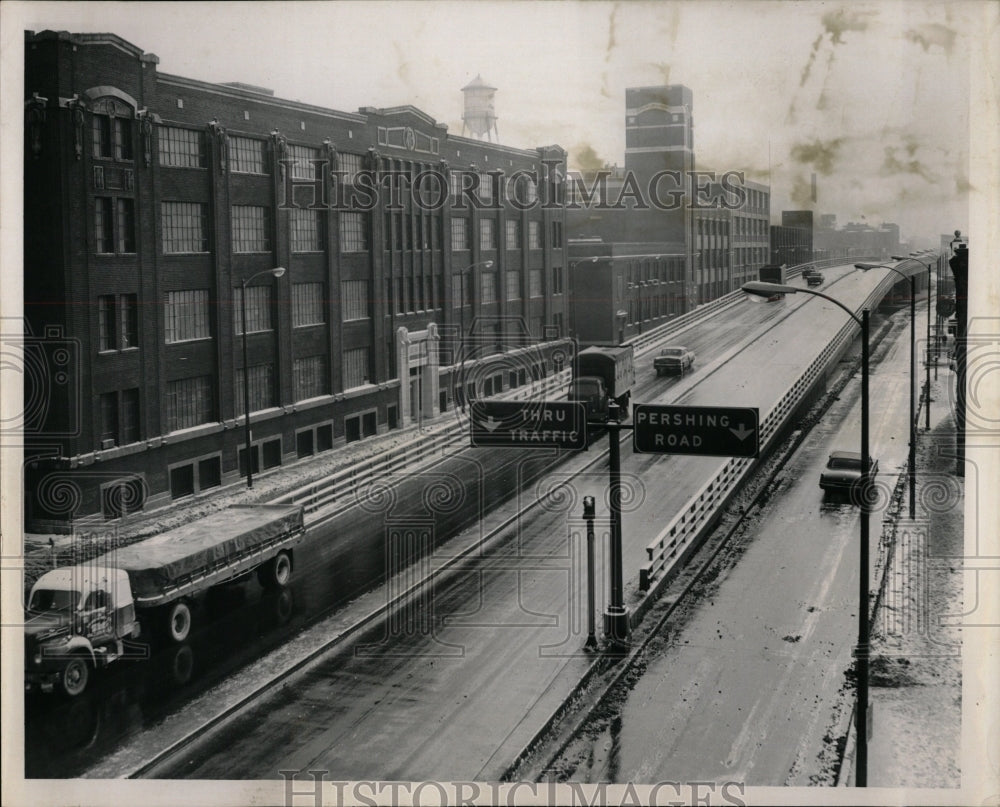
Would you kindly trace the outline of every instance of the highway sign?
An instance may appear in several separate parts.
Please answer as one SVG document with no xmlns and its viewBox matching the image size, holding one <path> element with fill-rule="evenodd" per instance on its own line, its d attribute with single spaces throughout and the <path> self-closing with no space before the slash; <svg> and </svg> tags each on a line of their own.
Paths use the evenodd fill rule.
<svg viewBox="0 0 1000 807">
<path fill-rule="evenodd" d="M 758 408 L 686 406 L 666 406 L 646 404 L 635 404 L 633 409 L 634 439 L 634 451 L 641 453 L 663 453 L 711 456 L 757 457 L 759 452 Z"/>
<path fill-rule="evenodd" d="M 521 402 L 503 401 L 475 401 L 470 406 L 471 419 L 470 424 L 472 447 L 561 448 L 578 450 L 587 448 L 586 404 L 580 403 L 525 401 Z"/>
</svg>

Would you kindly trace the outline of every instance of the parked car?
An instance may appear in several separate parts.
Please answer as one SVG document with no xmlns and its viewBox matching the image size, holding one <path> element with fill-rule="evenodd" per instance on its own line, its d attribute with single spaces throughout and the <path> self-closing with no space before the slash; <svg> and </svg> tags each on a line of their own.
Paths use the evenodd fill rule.
<svg viewBox="0 0 1000 807">
<path fill-rule="evenodd" d="M 954 336 L 957 334 L 957 319 L 953 316 L 947 320 L 947 334 Z"/>
<path fill-rule="evenodd" d="M 832 492 L 849 492 L 860 484 L 862 469 L 861 452 L 841 451 L 832 451 L 829 456 L 826 467 L 821 475 L 819 485 L 822 490 Z M 878 460 L 870 458 L 869 475 L 870 479 L 874 478 L 878 471 Z"/>
<path fill-rule="evenodd" d="M 802 276 L 806 281 L 808 286 L 817 286 L 822 285 L 825 279 L 823 274 L 815 268 L 807 268 L 802 270 Z"/>
<path fill-rule="evenodd" d="M 684 346 L 670 346 L 662 349 L 654 359 L 654 368 L 658 376 L 665 373 L 672 374 L 682 374 L 686 370 L 691 368 L 695 359 L 695 354 Z"/>
</svg>

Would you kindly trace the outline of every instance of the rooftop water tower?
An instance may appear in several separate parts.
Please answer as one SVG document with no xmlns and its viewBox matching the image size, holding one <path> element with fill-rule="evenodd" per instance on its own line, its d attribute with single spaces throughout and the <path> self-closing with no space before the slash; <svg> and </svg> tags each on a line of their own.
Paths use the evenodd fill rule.
<svg viewBox="0 0 1000 807">
<path fill-rule="evenodd" d="M 496 122 L 497 118 L 494 108 L 494 98 L 497 88 L 491 86 L 482 80 L 481 76 L 477 75 L 475 79 L 461 89 L 464 95 L 463 136 L 467 128 L 474 137 L 481 139 L 484 137 L 492 142 L 491 132 L 498 138 Z"/>
</svg>

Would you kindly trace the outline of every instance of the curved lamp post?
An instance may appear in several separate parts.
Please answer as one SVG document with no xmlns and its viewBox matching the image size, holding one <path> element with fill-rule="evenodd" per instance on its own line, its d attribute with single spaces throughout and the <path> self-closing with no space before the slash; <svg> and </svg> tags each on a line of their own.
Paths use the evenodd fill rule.
<svg viewBox="0 0 1000 807">
<path fill-rule="evenodd" d="M 916 426 L 915 398 L 916 386 L 915 353 L 915 274 L 906 274 L 895 267 L 886 264 L 856 263 L 854 268 L 864 271 L 880 268 L 888 269 L 903 278 L 909 281 L 910 291 L 910 315 L 911 319 L 910 336 L 910 366 L 909 421 L 908 482 L 909 490 L 909 516 L 911 520 L 915 519 L 915 466 Z M 921 263 L 914 258 L 901 258 L 897 256 L 892 256 L 892 260 L 905 262 L 912 261 L 923 267 Z M 928 301 L 930 296 L 928 291 Z"/>
<path fill-rule="evenodd" d="M 467 273 L 478 267 L 487 269 L 492 268 L 494 260 L 488 260 L 472 264 L 459 271 L 460 281 L 460 344 L 461 360 L 459 376 L 462 391 L 461 402 L 461 411 L 465 412 L 467 393 L 464 377 L 465 351 L 464 346 L 465 336 L 464 311 L 466 303 L 465 279 Z"/>
<path fill-rule="evenodd" d="M 247 337 L 246 306 L 245 300 L 247 287 L 250 281 L 262 275 L 269 274 L 276 278 L 281 277 L 286 271 L 284 267 L 278 267 L 260 271 L 248 277 L 242 281 L 241 298 L 241 320 L 242 346 L 244 377 L 243 381 L 245 436 L 245 452 L 247 467 L 247 489 L 253 489 L 253 477 L 251 447 L 251 439 L 248 362 Z"/>
<path fill-rule="evenodd" d="M 743 292 L 766 298 L 778 293 L 804 293 L 823 298 L 841 308 L 861 327 L 862 350 L 861 491 L 860 516 L 860 551 L 858 625 L 858 640 L 855 652 L 858 687 L 858 701 L 856 723 L 857 744 L 856 773 L 856 786 L 867 787 L 869 671 L 869 616 L 868 612 L 869 568 L 870 461 L 869 446 L 869 309 L 863 309 L 861 319 L 846 306 L 835 299 L 819 291 L 789 285 L 752 281 L 741 286 Z"/>
</svg>

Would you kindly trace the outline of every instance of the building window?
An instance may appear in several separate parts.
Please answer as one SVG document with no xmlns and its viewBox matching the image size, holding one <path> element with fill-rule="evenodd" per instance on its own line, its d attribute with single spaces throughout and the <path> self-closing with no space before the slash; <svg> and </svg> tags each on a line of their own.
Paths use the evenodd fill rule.
<svg viewBox="0 0 1000 807">
<path fill-rule="evenodd" d="M 508 270 L 505 275 L 506 289 L 506 300 L 516 300 L 520 298 L 520 273 L 515 270 Z"/>
<path fill-rule="evenodd" d="M 543 290 L 542 286 L 543 274 L 541 269 L 531 269 L 529 275 L 529 294 L 531 298 L 543 297 Z"/>
<path fill-rule="evenodd" d="M 553 235 L 552 242 L 552 246 L 557 248 L 562 246 L 562 223 L 557 221 L 552 223 L 552 229 Z"/>
<path fill-rule="evenodd" d="M 267 172 L 265 141 L 251 138 L 234 136 L 229 139 L 230 170 L 235 173 L 263 174 Z"/>
<path fill-rule="evenodd" d="M 322 176 L 321 167 L 316 163 L 320 158 L 318 149 L 300 145 L 290 144 L 288 148 L 289 157 L 293 160 L 292 167 L 292 178 L 311 180 Z"/>
<path fill-rule="evenodd" d="M 456 170 L 450 171 L 450 194 L 453 201 L 456 201 L 460 198 L 462 189 L 462 178 L 463 172 Z"/>
<path fill-rule="evenodd" d="M 540 222 L 534 221 L 528 221 L 529 249 L 542 249 L 541 236 L 541 226 Z"/>
<path fill-rule="evenodd" d="M 480 220 L 480 248 L 484 250 L 491 250 L 496 249 L 496 243 L 494 221 L 491 219 L 484 218 Z"/>
<path fill-rule="evenodd" d="M 340 238 L 341 252 L 363 252 L 368 250 L 368 237 L 367 218 L 365 214 L 356 212 L 341 212 L 340 217 Z"/>
<path fill-rule="evenodd" d="M 232 210 L 232 252 L 237 253 L 265 252 L 270 250 L 270 239 L 269 235 L 270 223 L 269 209 L 263 206 L 247 205 L 233 205 Z"/>
<path fill-rule="evenodd" d="M 451 247 L 453 251 L 465 250 L 469 250 L 468 237 L 468 219 L 455 217 L 451 219 Z"/>
<path fill-rule="evenodd" d="M 529 176 L 524 177 L 526 192 L 526 197 L 525 201 L 526 205 L 532 205 L 537 202 L 537 183 L 533 178 Z"/>
<path fill-rule="evenodd" d="M 362 169 L 362 159 L 361 155 L 349 153 L 338 153 L 339 166 L 339 170 L 343 175 L 345 184 L 354 184 L 355 178 Z"/>
<path fill-rule="evenodd" d="M 101 422 L 100 442 L 103 449 L 118 444 L 118 392 L 110 392 L 99 395 Z"/>
<path fill-rule="evenodd" d="M 212 421 L 214 407 L 211 376 L 201 376 L 168 382 L 167 386 L 165 414 L 168 432 L 200 425 Z"/>
<path fill-rule="evenodd" d="M 165 340 L 168 344 L 210 337 L 209 318 L 209 291 L 204 289 L 167 292 L 165 308 Z"/>
<path fill-rule="evenodd" d="M 364 385 L 369 383 L 369 347 L 364 347 L 345 350 L 343 356 L 343 386 L 345 390 Z"/>
<path fill-rule="evenodd" d="M 298 327 L 323 324 L 325 320 L 323 308 L 323 283 L 294 283 L 292 287 L 292 315 L 293 327 Z"/>
<path fill-rule="evenodd" d="M 303 252 L 320 251 L 325 248 L 323 211 L 298 208 L 292 208 L 290 212 L 291 246 L 292 252 Z"/>
<path fill-rule="evenodd" d="M 117 322 L 116 311 L 116 297 L 112 295 L 103 295 L 98 298 L 98 327 L 99 335 L 98 350 L 103 352 L 117 350 L 116 326 Z"/>
<path fill-rule="evenodd" d="M 120 345 L 122 349 L 139 347 L 138 326 L 138 309 L 137 294 L 122 294 L 120 298 L 120 320 L 121 340 Z"/>
<path fill-rule="evenodd" d="M 511 250 L 520 249 L 520 222 L 516 220 L 506 220 L 506 249 Z"/>
<path fill-rule="evenodd" d="M 360 280 L 342 281 L 341 286 L 342 316 L 345 321 L 370 318 L 370 298 L 368 281 Z"/>
<path fill-rule="evenodd" d="M 271 330 L 271 287 L 262 285 L 246 287 L 246 311 L 247 333 L 263 332 Z M 234 317 L 234 332 L 238 335 L 243 334 L 242 319 L 243 313 L 242 300 L 244 288 L 234 288 L 233 293 Z"/>
<path fill-rule="evenodd" d="M 130 118 L 112 117 L 108 115 L 93 114 L 93 157 L 98 158 L 114 158 L 118 160 L 129 161 L 133 159 L 132 150 L 132 135 Z M 125 111 L 123 106 L 120 111 Z"/>
<path fill-rule="evenodd" d="M 124 390 L 121 394 L 121 432 L 122 444 L 125 445 L 136 442 L 140 439 L 140 405 L 139 388 Z"/>
<path fill-rule="evenodd" d="M 313 356 L 302 358 L 296 358 L 293 363 L 293 375 L 295 400 L 299 401 L 327 394 L 328 388 L 326 377 L 327 364 L 325 356 Z"/>
<path fill-rule="evenodd" d="M 102 352 L 119 350 L 138 346 L 137 297 L 134 293 L 121 295 L 103 295 L 98 298 L 98 350 Z"/>
<path fill-rule="evenodd" d="M 555 295 L 563 293 L 563 269 L 559 266 L 554 266 L 552 274 L 552 293 Z"/>
<path fill-rule="evenodd" d="M 105 197 L 95 197 L 95 252 L 99 254 L 114 254 L 114 239 L 112 211 L 112 199 Z"/>
<path fill-rule="evenodd" d="M 207 166 L 206 154 L 203 146 L 203 137 L 200 131 L 168 126 L 160 126 L 158 132 L 159 162 L 161 166 L 168 167 L 202 168 Z"/>
<path fill-rule="evenodd" d="M 478 174 L 479 180 L 479 186 L 478 190 L 480 198 L 484 204 L 492 204 L 494 199 L 493 184 L 493 178 L 487 172 L 481 172 Z"/>
<path fill-rule="evenodd" d="M 119 198 L 116 203 L 117 221 L 117 253 L 135 253 L 135 234 L 134 201 L 131 199 Z"/>
<path fill-rule="evenodd" d="M 485 305 L 497 302 L 497 272 L 482 272 L 480 276 L 481 278 L 481 303 Z"/>
<path fill-rule="evenodd" d="M 180 202 L 163 202 L 161 206 L 161 217 L 163 248 L 164 254 L 195 253 L 208 252 L 208 230 L 206 205 L 198 203 Z"/>
<path fill-rule="evenodd" d="M 250 366 L 248 375 L 250 408 L 251 412 L 259 411 L 274 406 L 274 390 L 273 365 L 269 363 Z M 245 405 L 244 368 L 238 368 L 236 382 L 236 415 L 241 417 L 245 412 Z"/>
</svg>

